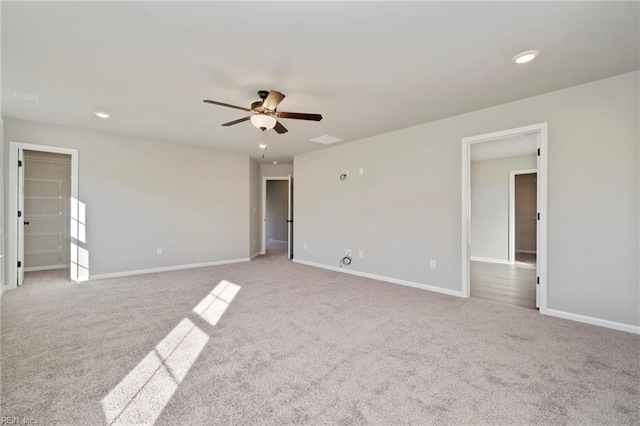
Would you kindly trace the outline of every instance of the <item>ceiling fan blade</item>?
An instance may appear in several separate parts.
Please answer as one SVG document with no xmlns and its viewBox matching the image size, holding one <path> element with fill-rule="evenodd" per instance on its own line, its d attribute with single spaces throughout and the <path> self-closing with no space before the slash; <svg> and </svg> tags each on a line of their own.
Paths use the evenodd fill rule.
<svg viewBox="0 0 640 426">
<path fill-rule="evenodd" d="M 249 112 L 251 111 L 250 109 L 242 107 L 224 103 L 210 100 L 203 100 L 203 102 L 221 106 L 237 109 Z"/>
<path fill-rule="evenodd" d="M 321 121 L 323 117 L 321 114 L 306 113 L 284 112 L 277 112 L 277 117 L 282 118 L 295 119 L 315 121 Z"/>
<path fill-rule="evenodd" d="M 282 134 L 288 132 L 288 130 L 278 121 L 274 127 L 274 129 L 278 134 Z"/>
<path fill-rule="evenodd" d="M 251 117 L 249 116 L 250 117 L 246 117 L 236 120 L 222 124 L 221 126 L 230 126 L 244 122 L 250 120 Z"/>
<path fill-rule="evenodd" d="M 274 111 L 280 103 L 285 97 L 285 95 L 279 92 L 275 91 L 270 91 L 267 97 L 264 101 L 262 105 L 265 109 L 269 110 Z"/>
</svg>

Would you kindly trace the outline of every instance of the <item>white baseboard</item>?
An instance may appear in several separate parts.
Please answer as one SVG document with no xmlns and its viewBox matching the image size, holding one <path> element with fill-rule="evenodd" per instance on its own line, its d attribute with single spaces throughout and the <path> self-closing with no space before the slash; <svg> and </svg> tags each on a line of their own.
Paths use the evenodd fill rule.
<svg viewBox="0 0 640 426">
<path fill-rule="evenodd" d="M 69 269 L 71 267 L 68 265 L 58 265 L 54 266 L 49 266 L 33 267 L 29 267 L 24 269 L 24 272 L 31 272 L 49 270 L 65 269 Z"/>
<path fill-rule="evenodd" d="M 516 253 L 534 254 L 538 253 L 534 250 L 515 250 Z"/>
<path fill-rule="evenodd" d="M 294 263 L 325 269 L 352 275 L 360 276 L 386 282 L 422 289 L 458 297 L 464 297 L 461 291 L 453 290 L 435 286 L 409 281 L 362 272 L 345 268 L 341 268 L 322 264 L 298 259 L 293 259 Z"/>
<path fill-rule="evenodd" d="M 546 309 L 543 314 L 551 316 L 575 321 L 589 324 L 608 328 L 627 332 L 635 334 L 640 334 L 640 326 L 631 325 L 597 318 L 551 309 Z"/>
<path fill-rule="evenodd" d="M 257 253 L 251 255 L 250 258 L 250 260 L 252 260 L 259 256 L 263 254 L 264 253 L 259 252 L 255 252 Z"/>
<path fill-rule="evenodd" d="M 476 261 L 492 263 L 505 264 L 510 265 L 510 264 L 509 260 L 500 259 L 488 258 L 483 257 L 471 256 L 470 259 L 472 261 Z"/>
<path fill-rule="evenodd" d="M 139 270 L 128 271 L 95 275 L 91 275 L 89 279 L 92 280 L 122 277 L 147 274 L 153 273 L 173 271 L 187 269 L 197 268 L 244 262 L 251 260 L 248 258 L 241 258 L 239 259 L 234 259 L 201 263 L 181 265 Z"/>
</svg>

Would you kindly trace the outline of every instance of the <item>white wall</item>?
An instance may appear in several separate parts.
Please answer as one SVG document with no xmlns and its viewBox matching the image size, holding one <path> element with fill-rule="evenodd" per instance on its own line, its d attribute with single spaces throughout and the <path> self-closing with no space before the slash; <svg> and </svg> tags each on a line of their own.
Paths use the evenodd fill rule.
<svg viewBox="0 0 640 426">
<path fill-rule="evenodd" d="M 293 174 L 293 164 L 280 164 L 276 165 L 270 164 L 263 164 L 260 166 L 261 170 L 261 177 L 286 177 Z"/>
<path fill-rule="evenodd" d="M 250 230 L 249 251 L 252 257 L 260 253 L 261 241 L 261 226 L 262 222 L 261 217 L 261 188 L 262 182 L 260 172 L 260 165 L 255 159 L 250 159 L 250 173 L 249 177 L 250 191 Z"/>
<path fill-rule="evenodd" d="M 470 180 L 471 186 L 470 196 L 471 202 L 471 256 L 502 261 L 509 261 L 509 183 L 511 170 L 530 169 L 536 169 L 537 158 L 536 154 L 471 162 Z"/>
<path fill-rule="evenodd" d="M 148 140 L 13 119 L 5 118 L 5 151 L 11 141 L 79 149 L 79 200 L 87 205 L 87 245 L 91 276 L 129 271 L 245 258 L 249 258 L 248 246 L 250 227 L 249 157 L 163 143 Z M 163 256 L 156 255 L 156 248 L 163 248 Z"/>
<path fill-rule="evenodd" d="M 548 121 L 548 307 L 555 310 L 640 326 L 639 245 L 639 104 L 639 73 L 638 71 L 357 141 L 297 156 L 294 160 L 296 175 L 295 198 L 295 252 L 299 260 L 337 266 L 346 248 L 364 251 L 364 259 L 355 258 L 350 269 L 461 291 L 461 138 Z M 337 177 L 346 169 L 353 171 L 364 167 L 364 176 L 354 175 L 342 183 Z M 429 259 L 437 259 L 437 269 L 429 269 Z"/>
<path fill-rule="evenodd" d="M 289 185 L 288 181 L 282 180 L 267 180 L 266 207 L 266 237 L 267 241 L 271 240 L 284 241 L 288 241 L 288 226 L 287 222 L 288 216 L 288 199 Z"/>
</svg>

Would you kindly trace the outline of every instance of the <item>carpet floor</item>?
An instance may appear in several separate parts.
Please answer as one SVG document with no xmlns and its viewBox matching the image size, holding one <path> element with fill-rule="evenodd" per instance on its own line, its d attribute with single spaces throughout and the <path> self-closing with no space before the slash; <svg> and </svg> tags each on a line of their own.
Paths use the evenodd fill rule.
<svg viewBox="0 0 640 426">
<path fill-rule="evenodd" d="M 412 288 L 290 263 L 279 246 L 251 262 L 73 284 L 66 281 L 61 273 L 33 273 L 21 288 L 6 292 L 1 301 L 1 415 L 32 419 L 38 424 L 92 425 L 113 424 L 274 424 L 507 424 L 640 424 L 640 336 L 541 315 L 535 311 L 472 298 L 467 300 Z"/>
</svg>

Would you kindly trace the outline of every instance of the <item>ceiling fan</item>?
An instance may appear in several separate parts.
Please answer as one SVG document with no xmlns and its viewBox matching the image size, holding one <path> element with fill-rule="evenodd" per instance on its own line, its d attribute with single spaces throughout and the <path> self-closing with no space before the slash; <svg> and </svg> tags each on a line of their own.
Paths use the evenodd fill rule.
<svg viewBox="0 0 640 426">
<path fill-rule="evenodd" d="M 261 100 L 252 103 L 251 108 L 247 108 L 211 100 L 203 100 L 203 102 L 212 104 L 241 110 L 253 113 L 253 115 L 222 124 L 222 126 L 230 126 L 250 120 L 253 125 L 263 131 L 273 128 L 276 132 L 281 134 L 289 131 L 275 118 L 294 119 L 316 121 L 322 120 L 322 115 L 318 114 L 306 113 L 285 112 L 277 111 L 277 107 L 285 97 L 281 92 L 261 90 L 257 92 Z"/>
</svg>

